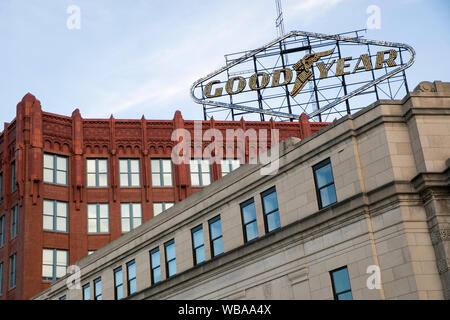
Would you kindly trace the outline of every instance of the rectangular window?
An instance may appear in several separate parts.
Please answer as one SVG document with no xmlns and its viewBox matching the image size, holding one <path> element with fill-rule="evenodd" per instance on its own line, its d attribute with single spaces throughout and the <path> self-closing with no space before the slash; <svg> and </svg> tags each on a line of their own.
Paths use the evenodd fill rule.
<svg viewBox="0 0 450 320">
<path fill-rule="evenodd" d="M 261 195 L 263 207 L 264 218 L 266 233 L 268 233 L 279 228 L 280 228 L 280 222 L 279 215 L 277 198 L 276 191 L 275 187 L 272 188 L 262 193 Z"/>
<path fill-rule="evenodd" d="M 191 185 L 194 186 L 206 186 L 210 184 L 211 183 L 210 164 L 208 159 L 204 160 L 198 159 L 191 159 L 190 162 L 190 167 Z"/>
<path fill-rule="evenodd" d="M 114 270 L 114 284 L 115 300 L 121 300 L 123 297 L 123 280 L 122 267 L 119 267 Z"/>
<path fill-rule="evenodd" d="M 258 233 L 255 207 L 253 198 L 241 204 L 240 203 L 242 222 L 243 226 L 244 238 L 244 242 L 248 242 L 258 237 Z"/>
<path fill-rule="evenodd" d="M 337 200 L 333 176 L 330 159 L 328 158 L 313 167 L 315 185 L 316 187 L 316 192 L 319 206 L 319 210 L 328 206 L 336 202 Z"/>
<path fill-rule="evenodd" d="M 83 300 L 90 300 L 90 284 L 87 284 L 82 287 L 83 296 Z"/>
<path fill-rule="evenodd" d="M 174 203 L 168 202 L 160 202 L 158 203 L 153 203 L 153 211 L 155 217 L 164 211 L 168 209 L 174 205 Z"/>
<path fill-rule="evenodd" d="M 64 232 L 68 232 L 68 203 L 59 201 L 51 200 L 45 200 L 44 198 L 43 205 L 43 229 L 49 231 Z"/>
<path fill-rule="evenodd" d="M 172 161 L 169 159 L 152 159 L 151 162 L 152 184 L 153 187 L 173 187 L 172 172 Z"/>
<path fill-rule="evenodd" d="M 226 175 L 240 167 L 240 160 L 238 159 L 222 159 L 221 161 L 221 165 L 222 177 L 226 176 Z"/>
<path fill-rule="evenodd" d="M 218 216 L 208 221 L 209 225 L 210 244 L 211 250 L 211 256 L 214 257 L 224 252 L 222 234 L 222 232 L 220 216 Z"/>
<path fill-rule="evenodd" d="M 11 239 L 15 238 L 17 236 L 18 232 L 18 207 L 16 204 L 11 210 L 11 222 L 10 229 Z"/>
<path fill-rule="evenodd" d="M 9 259 L 9 287 L 10 289 L 15 287 L 16 285 L 16 268 L 17 260 L 16 262 L 17 256 L 17 255 L 15 252 Z"/>
<path fill-rule="evenodd" d="M 125 233 L 136 228 L 142 224 L 142 214 L 141 203 L 121 203 L 121 223 L 122 233 Z"/>
<path fill-rule="evenodd" d="M 331 277 L 334 296 L 334 300 L 352 300 L 352 296 L 350 283 L 348 271 L 347 266 L 340 268 L 330 272 Z"/>
<path fill-rule="evenodd" d="M 48 183 L 64 185 L 68 185 L 68 157 L 51 154 L 44 154 L 44 182 Z"/>
<path fill-rule="evenodd" d="M 2 292 L 3 288 L 3 263 L 0 263 L 0 297 L 3 293 L 3 290 Z"/>
<path fill-rule="evenodd" d="M 16 189 L 16 177 L 15 162 L 12 162 L 11 167 L 11 173 L 12 181 L 11 179 L 12 185 L 12 191 L 13 193 Z"/>
<path fill-rule="evenodd" d="M 94 280 L 94 300 L 102 300 L 102 282 L 100 277 Z"/>
<path fill-rule="evenodd" d="M 67 300 L 66 297 L 66 295 L 64 295 L 60 297 L 59 300 Z"/>
<path fill-rule="evenodd" d="M 119 160 L 120 187 L 140 187 L 140 163 L 139 159 L 119 159 Z"/>
<path fill-rule="evenodd" d="M 108 187 L 108 159 L 87 159 L 87 187 Z"/>
<path fill-rule="evenodd" d="M 160 258 L 160 253 L 159 248 L 156 248 L 150 251 L 151 275 L 151 279 L 153 285 L 161 281 L 161 277 Z"/>
<path fill-rule="evenodd" d="M 193 249 L 194 265 L 196 265 L 205 261 L 205 253 L 204 242 L 203 229 L 202 225 L 199 225 L 191 230 L 192 238 Z"/>
<path fill-rule="evenodd" d="M 0 217 L 0 247 L 4 245 L 5 241 L 5 215 L 4 215 Z"/>
<path fill-rule="evenodd" d="M 134 259 L 126 264 L 127 270 L 127 286 L 128 296 L 134 294 L 136 291 L 136 267 Z"/>
<path fill-rule="evenodd" d="M 42 279 L 46 281 L 54 281 L 66 275 L 67 271 L 68 263 L 68 250 L 50 249 L 43 249 L 43 256 Z"/>
<path fill-rule="evenodd" d="M 176 263 L 175 244 L 173 239 L 164 244 L 165 249 L 166 269 L 167 278 L 169 278 L 174 275 L 176 274 Z"/>
<path fill-rule="evenodd" d="M 91 234 L 105 233 L 109 233 L 109 206 L 107 203 L 103 204 L 98 203 L 96 204 L 87 204 L 88 224 L 88 233 Z"/>
</svg>

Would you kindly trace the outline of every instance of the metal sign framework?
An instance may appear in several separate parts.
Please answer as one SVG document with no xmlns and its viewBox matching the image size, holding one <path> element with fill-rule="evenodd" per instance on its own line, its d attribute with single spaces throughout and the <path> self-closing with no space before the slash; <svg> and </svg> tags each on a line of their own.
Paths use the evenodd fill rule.
<svg viewBox="0 0 450 320">
<path fill-rule="evenodd" d="M 298 119 L 305 112 L 312 121 L 331 121 L 346 114 L 354 113 L 375 100 L 383 99 L 395 99 L 403 89 L 408 92 L 407 80 L 404 70 L 413 64 L 415 59 L 415 52 L 413 48 L 405 44 L 363 39 L 364 29 L 335 35 L 329 35 L 299 31 L 292 31 L 256 50 L 240 52 L 225 55 L 226 65 L 212 73 L 196 81 L 191 88 L 191 96 L 195 102 L 203 105 L 205 121 L 213 115 L 216 119 L 235 120 L 241 117 L 264 121 L 270 116 L 282 121 Z M 299 95 L 294 97 L 290 94 L 293 82 L 275 88 L 269 87 L 253 90 L 248 88 L 236 94 L 225 94 L 213 100 L 204 95 L 205 84 L 221 75 L 220 83 L 224 84 L 234 77 L 242 77 L 249 82 L 251 75 L 264 72 L 272 75 L 276 68 L 293 68 L 299 59 L 308 54 L 316 54 L 328 50 L 333 53 L 322 59 L 324 65 L 331 65 L 330 61 L 345 58 L 345 63 L 355 63 L 362 52 L 372 60 L 377 58 L 376 49 L 386 50 L 386 47 L 396 51 L 397 62 L 394 67 L 385 66 L 377 70 L 361 70 L 351 73 L 336 74 L 330 67 L 330 76 L 324 79 L 317 68 L 312 67 L 312 76 Z M 409 60 L 405 63 L 405 55 L 409 55 Z M 199 89 L 201 98 L 197 97 Z M 259 77 L 256 81 L 259 87 Z"/>
</svg>

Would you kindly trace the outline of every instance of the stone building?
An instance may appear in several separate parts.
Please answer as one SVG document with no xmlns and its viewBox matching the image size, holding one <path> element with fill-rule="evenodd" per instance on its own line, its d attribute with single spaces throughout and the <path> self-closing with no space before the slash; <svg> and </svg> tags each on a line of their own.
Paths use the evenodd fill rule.
<svg viewBox="0 0 450 320">
<path fill-rule="evenodd" d="M 73 275 L 64 277 L 33 298 L 41 299 L 334 299 L 450 299 L 450 293 L 450 133 L 450 83 L 424 82 L 401 100 L 380 100 L 352 115 L 348 115 L 305 138 L 289 138 L 280 143 L 279 169 L 275 175 L 262 175 L 261 170 L 269 164 L 246 164 L 138 227 L 74 264 L 80 268 L 80 288 L 76 289 Z"/>
</svg>

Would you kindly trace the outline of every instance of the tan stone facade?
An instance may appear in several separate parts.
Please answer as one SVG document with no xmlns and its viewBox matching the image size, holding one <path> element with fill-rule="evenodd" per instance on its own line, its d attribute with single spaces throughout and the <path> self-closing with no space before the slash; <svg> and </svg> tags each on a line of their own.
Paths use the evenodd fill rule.
<svg viewBox="0 0 450 320">
<path fill-rule="evenodd" d="M 344 117 L 304 140 L 289 138 L 280 144 L 280 167 L 276 175 L 260 175 L 261 165 L 247 164 L 179 203 L 167 211 L 76 263 L 81 269 L 81 286 L 90 283 L 92 288 L 94 279 L 102 277 L 102 299 L 114 299 L 114 269 L 123 265 L 124 297 L 130 299 L 334 299 L 330 271 L 347 266 L 353 299 L 450 299 L 450 83 L 425 82 L 400 101 L 379 101 L 352 115 Z M 329 158 L 332 166 L 337 202 L 319 210 L 313 166 Z M 272 187 L 276 188 L 281 228 L 267 234 L 260 194 Z M 248 243 L 244 242 L 240 204 L 251 198 L 254 199 L 259 238 Z M 82 290 L 68 290 L 65 276 L 39 295 L 35 299 L 82 299 Z M 222 255 L 211 258 L 208 220 L 219 215 L 221 219 L 224 250 Z M 203 224 L 206 261 L 194 267 L 191 229 Z M 175 240 L 177 274 L 167 280 L 164 259 L 164 242 Z M 149 252 L 156 247 L 160 248 L 162 281 L 151 285 Z M 126 263 L 134 259 L 137 271 L 137 293 L 127 297 Z M 368 289 L 368 266 L 379 266 L 381 273 L 381 289 Z"/>
</svg>

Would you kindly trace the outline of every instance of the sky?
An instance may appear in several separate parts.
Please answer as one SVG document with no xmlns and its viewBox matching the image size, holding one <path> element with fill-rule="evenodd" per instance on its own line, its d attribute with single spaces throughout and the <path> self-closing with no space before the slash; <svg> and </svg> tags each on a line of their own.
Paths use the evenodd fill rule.
<svg viewBox="0 0 450 320">
<path fill-rule="evenodd" d="M 0 130 L 3 130 L 3 123 L 12 121 L 15 116 L 17 103 L 29 92 L 40 100 L 44 111 L 70 116 L 76 107 L 84 118 L 109 118 L 112 113 L 116 118 L 139 119 L 144 115 L 146 119 L 172 119 L 176 110 L 180 110 L 185 119 L 203 119 L 202 107 L 191 100 L 190 87 L 194 81 L 225 65 L 224 55 L 233 52 L 255 49 L 277 38 L 275 0 L 120 0 L 0 0 L 0 38 L 2 42 L 0 53 Z M 411 92 L 420 81 L 450 81 L 450 36 L 450 0 L 282 0 L 286 32 L 294 30 L 332 34 L 367 28 L 368 7 L 375 4 L 380 10 L 380 29 L 367 29 L 366 39 L 406 43 L 415 48 L 417 56 L 415 64 L 406 71 Z M 72 5 L 79 9 L 79 20 L 73 20 L 75 11 L 71 11 Z"/>
</svg>

